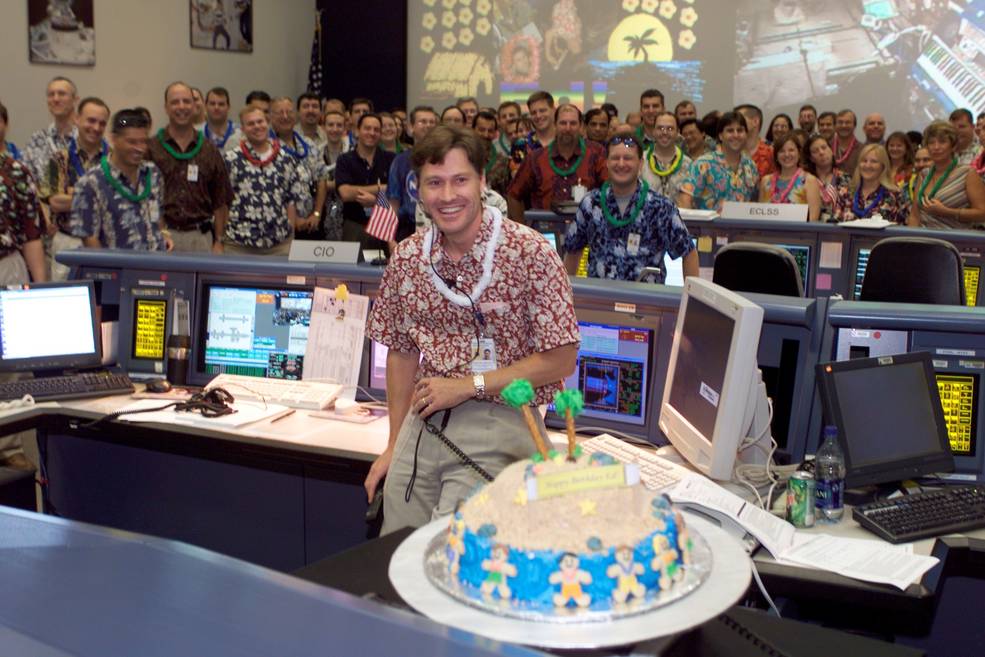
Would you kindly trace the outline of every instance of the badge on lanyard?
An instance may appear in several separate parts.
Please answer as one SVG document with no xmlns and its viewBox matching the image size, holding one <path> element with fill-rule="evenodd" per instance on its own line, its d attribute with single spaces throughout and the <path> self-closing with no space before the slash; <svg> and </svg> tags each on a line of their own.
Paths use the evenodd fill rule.
<svg viewBox="0 0 985 657">
<path fill-rule="evenodd" d="M 630 233 L 627 240 L 627 251 L 629 255 L 633 256 L 637 256 L 639 253 L 641 238 L 640 234 L 634 233 Z"/>
<path fill-rule="evenodd" d="M 497 369 L 496 347 L 493 339 L 484 337 L 476 341 L 476 337 L 471 339 L 471 347 L 475 358 L 471 363 L 471 371 L 474 373 L 483 373 Z"/>
<path fill-rule="evenodd" d="M 187 167 L 187 182 L 197 182 L 199 177 L 199 168 L 197 164 L 189 164 Z"/>
</svg>

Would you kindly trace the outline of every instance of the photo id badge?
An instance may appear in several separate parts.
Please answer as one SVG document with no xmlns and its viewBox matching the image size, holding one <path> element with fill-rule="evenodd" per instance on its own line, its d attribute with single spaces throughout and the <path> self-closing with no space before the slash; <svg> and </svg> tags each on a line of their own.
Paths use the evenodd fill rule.
<svg viewBox="0 0 985 657">
<path fill-rule="evenodd" d="M 635 233 L 630 233 L 627 240 L 627 253 L 632 256 L 636 256 L 639 254 L 640 244 L 641 238 L 639 234 Z"/>
<path fill-rule="evenodd" d="M 189 164 L 187 167 L 187 181 L 192 182 L 197 182 L 199 178 L 199 168 L 197 164 Z"/>
<path fill-rule="evenodd" d="M 475 337 L 471 341 L 472 350 L 476 357 L 471 363 L 471 371 L 474 373 L 482 373 L 497 369 L 497 365 L 496 350 L 494 340 L 490 338 L 482 338 L 477 343 Z"/>
</svg>

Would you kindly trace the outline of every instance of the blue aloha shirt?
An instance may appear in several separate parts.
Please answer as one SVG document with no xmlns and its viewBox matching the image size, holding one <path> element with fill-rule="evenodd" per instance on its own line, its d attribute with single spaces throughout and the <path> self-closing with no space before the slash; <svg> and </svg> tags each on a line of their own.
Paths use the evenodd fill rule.
<svg viewBox="0 0 985 657">
<path fill-rule="evenodd" d="M 665 252 L 675 259 L 685 256 L 695 248 L 688 231 L 674 203 L 651 188 L 635 222 L 622 227 L 615 227 L 605 218 L 601 204 L 601 189 L 592 190 L 580 203 L 573 222 L 569 223 L 565 238 L 565 251 L 570 252 L 589 247 L 587 272 L 589 277 L 636 281 L 645 267 L 660 267 L 662 272 Z M 635 208 L 642 185 L 638 185 L 623 213 L 619 210 L 614 194 L 607 185 L 605 202 L 614 218 L 627 219 Z M 640 235 L 639 251 L 635 256 L 628 253 L 627 244 L 630 234 Z"/>
<path fill-rule="evenodd" d="M 256 248 L 271 248 L 291 238 L 293 229 L 288 217 L 287 208 L 290 203 L 296 205 L 309 192 L 304 187 L 294 158 L 282 149 L 272 162 L 262 167 L 258 167 L 249 162 L 238 147 L 235 151 L 227 151 L 224 156 L 234 194 L 224 237 L 238 245 Z M 247 147 L 254 158 L 260 159 L 247 143 Z"/>
<path fill-rule="evenodd" d="M 296 201 L 296 210 L 300 218 L 308 218 L 315 209 L 314 205 L 318 182 L 328 178 L 327 166 L 324 162 L 322 149 L 311 140 L 295 130 L 293 134 L 296 148 L 281 142 L 282 151 L 291 156 L 298 168 L 298 174 L 304 194 Z"/>
<path fill-rule="evenodd" d="M 156 251 L 167 248 L 161 230 L 160 210 L 163 200 L 162 176 L 157 166 L 150 162 L 142 162 L 138 172 L 139 188 L 135 189 L 123 173 L 110 162 L 110 173 L 133 194 L 143 193 L 149 171 L 151 192 L 142 202 L 135 202 L 123 197 L 107 180 L 101 166 L 97 166 L 85 173 L 77 182 L 72 200 L 72 208 L 68 226 L 68 233 L 78 238 L 97 237 L 104 248 Z"/>
<path fill-rule="evenodd" d="M 758 192 L 759 173 L 755 163 L 746 153 L 742 154 L 738 169 L 734 172 L 728 165 L 724 154 L 719 148 L 714 151 L 705 154 L 693 161 L 688 173 L 680 187 L 680 191 L 692 195 L 692 208 L 707 210 L 720 210 L 723 201 L 751 202 L 757 200 Z"/>
<path fill-rule="evenodd" d="M 45 173 L 53 157 L 60 151 L 68 149 L 71 139 L 77 139 L 78 135 L 77 127 L 73 127 L 68 135 L 59 135 L 54 122 L 45 129 L 37 131 L 31 135 L 28 143 L 22 151 L 22 160 L 36 181 L 43 183 L 46 179 Z M 46 197 L 51 194 L 42 186 L 40 192 L 42 197 Z"/>
</svg>

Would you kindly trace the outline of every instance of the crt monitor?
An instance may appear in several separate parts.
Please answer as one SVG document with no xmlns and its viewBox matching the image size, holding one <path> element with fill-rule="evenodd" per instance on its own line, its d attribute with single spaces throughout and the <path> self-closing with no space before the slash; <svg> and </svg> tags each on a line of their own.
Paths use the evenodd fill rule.
<svg viewBox="0 0 985 657">
<path fill-rule="evenodd" d="M 71 369 L 100 366 L 101 361 L 101 332 L 97 319 L 94 282 L 90 281 L 73 281 L 63 283 L 35 284 L 0 288 L 0 371 L 35 371 Z"/>
<path fill-rule="evenodd" d="M 309 287 L 295 287 L 281 284 L 224 282 L 204 282 L 201 287 L 198 317 L 199 323 L 195 344 L 196 374 L 210 378 L 221 373 L 295 380 L 301 380 L 314 291 Z"/>
<path fill-rule="evenodd" d="M 766 395 L 756 357 L 764 313 L 762 308 L 736 293 L 696 277 L 686 279 L 676 324 L 659 417 L 659 428 L 676 449 L 697 470 L 714 479 L 727 480 L 731 478 L 736 459 L 749 462 L 764 462 L 768 449 L 763 449 L 763 443 L 770 441 Z"/>
<path fill-rule="evenodd" d="M 653 341 L 653 330 L 640 326 L 579 321 L 581 340 L 575 371 L 565 381 L 565 388 L 578 388 L 584 395 L 584 409 L 580 417 L 581 423 L 588 424 L 601 420 L 604 424 L 645 426 L 647 421 L 649 374 Z"/>
<path fill-rule="evenodd" d="M 950 450 L 946 423 L 930 354 L 921 351 L 904 354 L 817 364 L 817 376 L 825 423 L 838 427 L 839 441 L 845 454 L 847 487 L 899 482 L 910 478 L 954 471 L 954 459 Z"/>
</svg>

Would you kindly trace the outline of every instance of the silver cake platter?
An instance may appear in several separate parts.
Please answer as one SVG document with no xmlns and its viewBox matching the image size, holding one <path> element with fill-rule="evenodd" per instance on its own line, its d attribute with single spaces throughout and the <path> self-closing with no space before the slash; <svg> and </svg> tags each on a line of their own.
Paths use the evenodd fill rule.
<svg viewBox="0 0 985 657">
<path fill-rule="evenodd" d="M 486 601 L 468 596 L 442 567 L 444 538 L 448 528 L 448 519 L 441 519 L 418 529 L 398 547 L 390 563 L 389 576 L 397 592 L 413 608 L 437 622 L 497 640 L 551 648 L 594 648 L 631 644 L 685 631 L 713 618 L 733 605 L 747 589 L 751 578 L 750 560 L 740 543 L 713 524 L 692 514 L 685 513 L 689 532 L 693 540 L 692 565 L 676 588 L 633 605 L 604 612 L 585 610 L 575 613 L 542 614 L 517 610 L 497 600 Z"/>
</svg>

